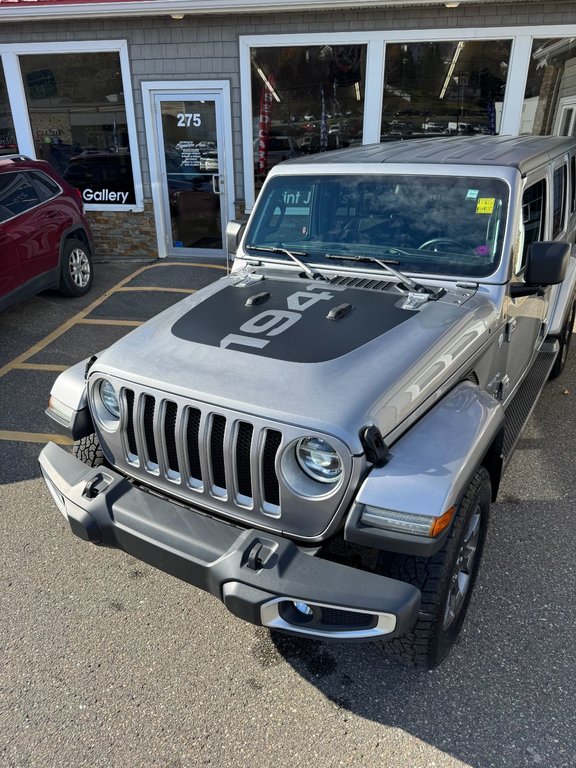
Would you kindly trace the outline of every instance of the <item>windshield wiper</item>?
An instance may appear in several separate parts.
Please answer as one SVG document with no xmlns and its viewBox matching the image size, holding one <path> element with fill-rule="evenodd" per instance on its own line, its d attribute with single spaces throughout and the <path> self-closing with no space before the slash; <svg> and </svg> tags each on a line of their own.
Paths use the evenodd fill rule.
<svg viewBox="0 0 576 768">
<path fill-rule="evenodd" d="M 327 278 L 319 273 L 315 272 L 298 257 L 307 257 L 307 252 L 299 251 L 292 251 L 280 246 L 263 246 L 247 244 L 244 247 L 249 250 L 287 255 L 290 258 L 301 268 L 310 279 L 316 280 L 318 279 L 327 280 Z"/>
<path fill-rule="evenodd" d="M 386 260 L 367 255 L 340 255 L 327 253 L 324 258 L 334 260 L 344 260 L 368 263 L 376 263 L 396 278 L 404 289 L 410 293 L 426 294 L 432 299 L 436 300 L 445 294 L 445 290 L 442 288 L 435 290 L 413 280 L 398 270 L 393 268 L 390 263 L 398 264 L 397 260 Z"/>
</svg>

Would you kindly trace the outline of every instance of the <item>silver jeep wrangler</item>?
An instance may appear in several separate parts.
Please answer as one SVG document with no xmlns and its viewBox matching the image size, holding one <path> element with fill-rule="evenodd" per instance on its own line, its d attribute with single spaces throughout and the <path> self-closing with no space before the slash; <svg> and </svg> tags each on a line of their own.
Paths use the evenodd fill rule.
<svg viewBox="0 0 576 768">
<path fill-rule="evenodd" d="M 490 508 L 511 453 L 547 379 L 562 373 L 568 352 L 575 312 L 576 145 L 572 139 L 545 137 L 478 137 L 434 139 L 363 147 L 288 161 L 271 170 L 247 226 L 228 225 L 229 250 L 235 257 L 232 273 L 170 308 L 102 353 L 60 375 L 54 386 L 47 413 L 78 442 L 72 455 L 49 443 L 39 460 L 48 487 L 75 535 L 94 544 L 116 547 L 217 596 L 236 617 L 301 637 L 341 640 L 377 640 L 387 652 L 406 663 L 431 668 L 445 657 L 461 628 L 480 563 Z"/>
</svg>

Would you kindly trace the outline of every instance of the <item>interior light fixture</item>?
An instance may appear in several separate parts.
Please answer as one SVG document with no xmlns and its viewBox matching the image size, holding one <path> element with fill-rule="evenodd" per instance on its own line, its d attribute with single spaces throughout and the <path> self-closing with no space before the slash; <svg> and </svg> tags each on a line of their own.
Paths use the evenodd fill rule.
<svg viewBox="0 0 576 768">
<path fill-rule="evenodd" d="M 183 19 L 185 14 L 175 13 L 171 14 L 170 13 L 170 17 L 175 20 L 181 20 Z"/>
<path fill-rule="evenodd" d="M 457 45 L 450 65 L 445 79 L 441 90 L 439 95 L 439 99 L 443 99 L 449 84 L 457 62 L 461 52 L 464 46 L 464 41 L 460 41 Z"/>
<path fill-rule="evenodd" d="M 460 4 L 460 2 L 446 2 L 445 5 L 446 8 L 457 8 Z"/>
<path fill-rule="evenodd" d="M 265 86 L 269 91 L 272 96 L 276 101 L 276 102 L 280 102 L 281 100 L 279 96 L 275 90 L 273 86 L 259 65 L 254 61 L 253 62 L 256 70 L 258 74 L 264 82 Z"/>
</svg>

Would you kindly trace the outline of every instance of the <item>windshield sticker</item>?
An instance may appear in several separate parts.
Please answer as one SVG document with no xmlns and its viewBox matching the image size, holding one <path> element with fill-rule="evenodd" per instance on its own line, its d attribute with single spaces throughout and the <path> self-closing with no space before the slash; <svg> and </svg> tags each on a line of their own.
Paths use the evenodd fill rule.
<svg viewBox="0 0 576 768">
<path fill-rule="evenodd" d="M 478 198 L 479 190 L 472 189 L 468 189 L 466 197 L 466 199 L 471 199 L 475 200 Z"/>
<path fill-rule="evenodd" d="M 478 198 L 476 208 L 476 213 L 481 214 L 489 214 L 493 213 L 495 202 L 495 198 Z"/>
</svg>

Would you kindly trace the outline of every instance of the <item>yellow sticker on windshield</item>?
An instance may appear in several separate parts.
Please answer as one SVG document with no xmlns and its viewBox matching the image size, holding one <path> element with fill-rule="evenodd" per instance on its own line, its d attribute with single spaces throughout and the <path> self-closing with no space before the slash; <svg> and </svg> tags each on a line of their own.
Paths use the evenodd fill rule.
<svg viewBox="0 0 576 768">
<path fill-rule="evenodd" d="M 481 214 L 489 214 L 493 213 L 495 202 L 495 198 L 478 198 L 476 208 L 476 213 Z"/>
</svg>

